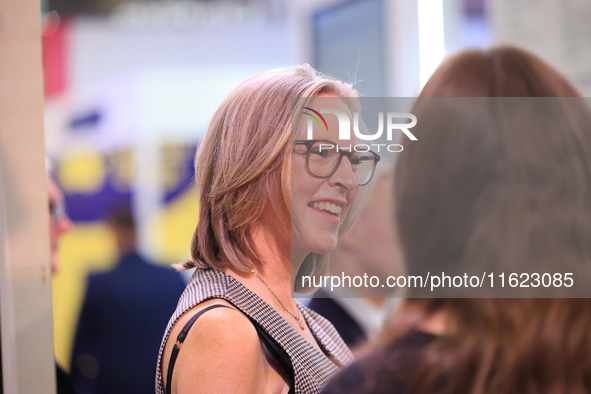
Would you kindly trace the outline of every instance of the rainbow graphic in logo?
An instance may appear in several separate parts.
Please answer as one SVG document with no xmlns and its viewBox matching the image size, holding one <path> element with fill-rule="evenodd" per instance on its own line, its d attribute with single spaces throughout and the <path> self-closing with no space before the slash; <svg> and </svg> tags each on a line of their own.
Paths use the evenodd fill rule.
<svg viewBox="0 0 591 394">
<path fill-rule="evenodd" d="M 327 131 L 328 129 L 328 127 L 326 122 L 323 116 L 317 111 L 308 107 L 303 107 L 304 109 L 312 112 L 318 116 L 322 121 L 324 124 L 326 128 Z M 308 115 L 312 117 L 317 122 L 321 129 L 322 131 L 322 125 L 317 117 L 310 113 L 304 111 L 303 113 Z"/>
</svg>

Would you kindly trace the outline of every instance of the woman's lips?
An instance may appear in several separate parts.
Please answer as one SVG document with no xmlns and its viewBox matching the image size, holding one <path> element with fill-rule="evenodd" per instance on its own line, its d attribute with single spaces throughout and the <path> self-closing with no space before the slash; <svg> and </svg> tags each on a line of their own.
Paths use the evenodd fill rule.
<svg viewBox="0 0 591 394">
<path fill-rule="evenodd" d="M 329 211 L 323 210 L 320 209 L 309 205 L 308 207 L 315 213 L 320 216 L 325 220 L 331 223 L 335 224 L 339 224 L 341 220 L 339 214 L 336 214 Z"/>
<path fill-rule="evenodd" d="M 322 211 L 327 211 L 327 212 L 338 216 L 342 212 L 342 208 L 341 204 L 336 204 L 332 202 L 328 201 L 316 201 L 309 204 L 308 205 L 314 208 L 316 208 Z"/>
</svg>

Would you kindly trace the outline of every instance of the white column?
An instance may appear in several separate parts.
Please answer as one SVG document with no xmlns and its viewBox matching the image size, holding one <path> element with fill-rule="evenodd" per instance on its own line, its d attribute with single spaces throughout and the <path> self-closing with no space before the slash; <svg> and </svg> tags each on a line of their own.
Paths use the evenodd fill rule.
<svg viewBox="0 0 591 394">
<path fill-rule="evenodd" d="M 148 257 L 156 260 L 161 250 L 160 238 L 154 236 L 154 232 L 157 225 L 157 221 L 161 206 L 160 202 L 163 197 L 161 177 L 161 148 L 159 140 L 157 136 L 147 133 L 144 137 L 137 136 L 134 153 L 134 193 L 133 200 L 134 210 L 138 240 L 138 250 L 147 257 Z"/>
<path fill-rule="evenodd" d="M 55 370 L 52 317 L 48 203 L 43 126 L 43 83 L 41 46 L 40 4 L 38 0 L 0 0 L 0 160 L 2 164 L 0 170 L 0 296 L 2 347 L 2 363 L 5 394 L 28 393 L 46 394 L 55 393 Z"/>
</svg>

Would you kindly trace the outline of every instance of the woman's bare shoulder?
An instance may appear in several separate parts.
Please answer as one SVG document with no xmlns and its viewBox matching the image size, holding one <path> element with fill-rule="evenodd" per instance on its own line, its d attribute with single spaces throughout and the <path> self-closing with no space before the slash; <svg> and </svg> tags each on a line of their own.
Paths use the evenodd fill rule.
<svg viewBox="0 0 591 394">
<path fill-rule="evenodd" d="M 200 330 L 204 329 L 209 324 L 219 319 L 223 320 L 230 319 L 239 325 L 241 321 L 246 326 L 252 326 L 248 318 L 232 304 L 226 300 L 217 298 L 213 298 L 202 302 L 187 310 L 174 324 L 171 329 L 169 337 L 176 338 L 180 332 L 189 321 L 192 318 L 201 311 L 213 305 L 220 305 L 225 307 L 212 309 L 204 313 L 195 321 L 194 326 L 199 321 Z"/>
<path fill-rule="evenodd" d="M 162 368 L 165 381 L 172 349 L 181 330 L 194 315 L 211 305 L 222 305 L 230 307 L 211 309 L 199 317 L 194 323 L 181 347 L 174 368 L 172 390 L 178 394 L 186 392 L 196 393 L 207 392 L 256 392 L 260 384 L 265 384 L 261 380 L 265 366 L 263 354 L 257 332 L 250 320 L 230 303 L 221 299 L 212 299 L 199 304 L 188 311 L 174 324 L 164 350 Z"/>
</svg>

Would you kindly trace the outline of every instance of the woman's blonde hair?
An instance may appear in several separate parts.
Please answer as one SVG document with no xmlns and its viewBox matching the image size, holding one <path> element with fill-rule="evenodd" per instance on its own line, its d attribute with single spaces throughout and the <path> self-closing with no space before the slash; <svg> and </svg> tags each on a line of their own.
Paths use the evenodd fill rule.
<svg viewBox="0 0 591 394">
<path fill-rule="evenodd" d="M 294 99 L 304 98 L 304 104 L 323 92 L 341 97 L 357 97 L 357 93 L 351 85 L 324 76 L 316 72 L 310 65 L 305 65 L 273 69 L 254 76 L 243 83 L 226 98 L 216 112 L 197 151 L 195 162 L 195 178 L 200 207 L 199 220 L 191 244 L 191 259 L 183 264 L 180 269 L 195 267 L 223 270 L 230 266 L 239 271 L 248 272 L 253 268 L 252 261 L 261 261 L 251 236 L 251 228 L 268 204 L 277 215 L 277 220 L 289 232 L 291 225 L 291 166 L 290 155 L 292 140 L 291 126 L 293 102 L 302 102 Z M 297 122 L 299 118 L 295 116 L 292 121 Z M 353 215 L 347 221 L 354 221 Z"/>
</svg>

